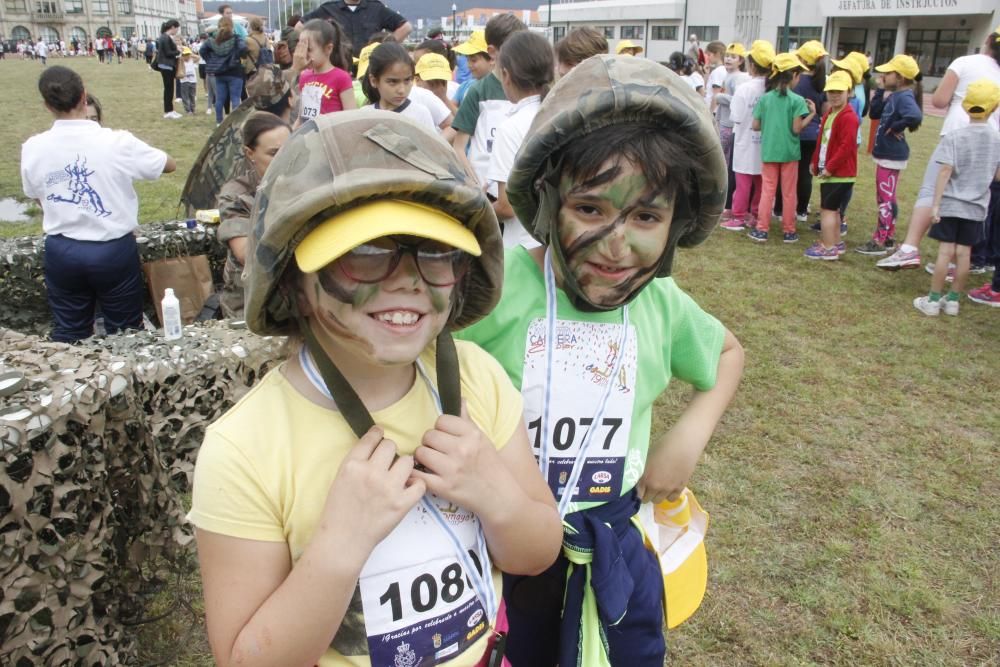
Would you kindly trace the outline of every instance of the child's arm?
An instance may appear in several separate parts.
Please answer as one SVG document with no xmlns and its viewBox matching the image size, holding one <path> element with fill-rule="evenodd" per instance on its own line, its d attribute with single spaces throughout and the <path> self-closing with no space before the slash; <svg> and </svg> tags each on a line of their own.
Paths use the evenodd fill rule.
<svg viewBox="0 0 1000 667">
<path fill-rule="evenodd" d="M 793 120 L 792 130 L 795 135 L 799 135 L 802 129 L 808 125 L 816 115 L 816 110 L 815 103 L 809 99 L 805 99 L 804 102 L 808 109 L 808 114 L 804 115 L 796 116 Z"/>
<path fill-rule="evenodd" d="M 209 641 L 217 664 L 225 666 L 255 667 L 259 665 L 316 665 L 341 625 L 363 566 L 375 546 L 390 532 L 426 492 L 422 481 L 410 479 L 413 463 L 412 456 L 396 457 L 396 447 L 376 426 L 357 442 L 343 461 L 328 494 L 316 532 L 293 567 L 287 543 L 237 538 L 200 529 L 196 531 L 198 556 L 201 567 Z"/>
<path fill-rule="evenodd" d="M 760 131 L 761 129 L 761 119 L 756 117 L 755 117 L 752 122 L 751 127 L 752 130 L 756 131 Z"/>
<path fill-rule="evenodd" d="M 415 460 L 426 467 L 426 471 L 413 470 L 413 478 L 422 481 L 429 491 L 475 513 L 481 521 L 495 565 L 506 573 L 532 575 L 541 573 L 557 559 L 562 544 L 562 526 L 552 493 L 540 474 L 530 446 L 527 430 L 522 419 L 511 439 L 499 451 L 469 416 L 464 401 L 461 416 L 445 415 L 439 417 L 433 430 L 426 433 L 414 456 Z"/>
<path fill-rule="evenodd" d="M 469 160 L 466 152 L 471 136 L 463 131 L 456 131 L 452 144 L 454 150 L 459 160 L 466 168 L 469 174 L 476 176 L 476 173 Z"/>
<path fill-rule="evenodd" d="M 897 120 L 893 123 L 889 129 L 898 139 L 902 139 L 905 130 L 919 126 L 922 121 L 923 114 L 921 109 L 912 95 L 895 95 Z"/>
<path fill-rule="evenodd" d="M 932 217 L 932 221 L 936 223 L 940 221 L 940 203 L 943 196 L 943 192 L 953 172 L 953 165 L 941 164 L 939 172 L 936 181 L 931 213 Z"/>
<path fill-rule="evenodd" d="M 341 92 L 339 96 L 340 98 L 343 110 L 352 110 L 357 109 L 357 101 L 354 92 L 353 87 L 349 87 Z"/>
<path fill-rule="evenodd" d="M 880 120 L 884 106 L 885 99 L 888 97 L 884 88 L 879 87 L 875 90 L 870 102 L 868 116 L 873 120 Z"/>
<path fill-rule="evenodd" d="M 707 391 L 697 392 L 679 419 L 662 440 L 651 447 L 647 457 L 645 472 L 636 487 L 643 502 L 660 502 L 666 499 L 676 499 L 686 486 L 712 434 L 734 395 L 741 379 L 744 361 L 744 350 L 736 338 L 727 328 L 718 365 L 715 387 Z"/>
</svg>

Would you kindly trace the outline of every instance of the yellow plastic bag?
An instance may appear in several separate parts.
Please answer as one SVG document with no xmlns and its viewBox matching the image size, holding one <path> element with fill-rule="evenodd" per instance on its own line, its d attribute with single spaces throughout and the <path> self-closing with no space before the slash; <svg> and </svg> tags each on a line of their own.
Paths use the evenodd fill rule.
<svg viewBox="0 0 1000 667">
<path fill-rule="evenodd" d="M 704 541 L 710 516 L 705 512 L 690 489 L 686 489 L 676 501 L 665 501 L 655 506 L 647 504 L 640 509 L 639 518 L 647 546 L 658 555 L 663 575 L 665 610 L 668 628 L 675 628 L 689 618 L 700 606 L 707 588 L 707 558 Z"/>
</svg>

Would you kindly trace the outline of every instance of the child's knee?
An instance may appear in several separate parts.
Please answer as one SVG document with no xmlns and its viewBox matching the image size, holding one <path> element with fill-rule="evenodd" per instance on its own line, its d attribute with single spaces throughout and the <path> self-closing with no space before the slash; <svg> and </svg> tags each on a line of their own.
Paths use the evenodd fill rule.
<svg viewBox="0 0 1000 667">
<path fill-rule="evenodd" d="M 967 259 L 971 257 L 971 246 L 965 245 L 954 244 L 954 253 L 957 258 L 962 259 Z"/>
</svg>

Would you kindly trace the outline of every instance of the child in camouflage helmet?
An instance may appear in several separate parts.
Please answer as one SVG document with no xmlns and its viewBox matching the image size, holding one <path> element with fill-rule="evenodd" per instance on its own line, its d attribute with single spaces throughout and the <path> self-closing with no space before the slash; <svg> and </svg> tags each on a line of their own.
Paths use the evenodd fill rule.
<svg viewBox="0 0 1000 667">
<path fill-rule="evenodd" d="M 291 335 L 291 353 L 207 431 L 196 465 L 190 520 L 195 524 L 210 644 L 219 664 L 346 665 L 475 665 L 488 652 L 499 607 L 499 569 L 524 574 L 542 572 L 557 556 L 562 533 L 554 502 L 532 458 L 518 394 L 498 364 L 474 344 L 455 343 L 448 332 L 478 320 L 493 306 L 500 292 L 502 251 L 498 223 L 488 200 L 445 142 L 397 115 L 374 111 L 354 111 L 318 116 L 290 136 L 262 178 L 250 219 L 245 318 L 254 333 Z"/>
<path fill-rule="evenodd" d="M 733 334 L 703 310 L 669 278 L 675 247 L 699 244 L 716 224 L 724 204 L 727 175 L 720 144 L 702 99 L 681 79 L 661 66 L 643 59 L 597 56 L 584 61 L 558 82 L 541 105 L 507 183 L 510 202 L 527 229 L 543 246 L 537 249 L 513 248 L 505 259 L 505 288 L 499 304 L 487 317 L 459 334 L 492 352 L 521 391 L 534 453 L 559 504 L 565 527 L 563 556 L 541 576 L 506 576 L 504 590 L 510 628 L 507 653 L 513 665 L 662 666 L 665 654 L 662 576 L 658 562 L 633 522 L 642 504 L 678 498 L 737 387 L 742 371 L 743 351 Z M 662 440 L 649 444 L 653 404 L 675 375 L 697 390 L 690 404 Z"/>
</svg>

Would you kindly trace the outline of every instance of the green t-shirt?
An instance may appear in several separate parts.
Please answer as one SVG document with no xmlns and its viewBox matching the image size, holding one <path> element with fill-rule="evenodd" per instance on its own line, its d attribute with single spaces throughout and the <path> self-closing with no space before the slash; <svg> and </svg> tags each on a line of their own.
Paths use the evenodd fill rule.
<svg viewBox="0 0 1000 667">
<path fill-rule="evenodd" d="M 686 293 L 679 289 L 672 278 L 662 278 L 648 284 L 629 306 L 630 332 L 620 374 L 615 379 L 603 421 L 596 427 L 594 448 L 622 455 L 606 459 L 607 466 L 592 465 L 593 448 L 577 488 L 590 500 L 570 504 L 570 512 L 598 505 L 633 488 L 644 471 L 650 436 L 652 407 L 674 376 L 702 391 L 714 387 L 725 330 L 719 321 L 702 310 Z M 538 451 L 543 393 L 537 379 L 544 376 L 546 300 L 543 273 L 525 248 L 518 247 L 507 252 L 503 295 L 497 307 L 483 320 L 457 333 L 456 337 L 476 342 L 498 360 L 524 398 L 525 417 L 536 456 Z M 555 450 L 575 450 L 590 427 L 595 410 L 588 398 L 601 393 L 610 377 L 622 323 L 622 309 L 605 312 L 582 312 L 574 308 L 563 291 L 557 288 L 556 348 L 561 356 L 555 357 L 550 422 Z M 556 487 L 569 467 L 550 467 L 549 486 Z M 627 432 L 627 440 L 615 441 Z"/>
<path fill-rule="evenodd" d="M 753 111 L 753 118 L 761 122 L 761 162 L 783 163 L 797 161 L 801 158 L 800 138 L 792 131 L 793 118 L 809 115 L 809 111 L 804 98 L 791 90 L 787 90 L 787 94 L 782 96 L 778 90 L 772 90 L 761 97 Z"/>
<path fill-rule="evenodd" d="M 456 130 L 471 136 L 468 156 L 480 183 L 487 183 L 487 174 L 496 128 L 507 116 L 507 111 L 512 105 L 507 99 L 500 82 L 493 72 L 491 72 L 471 86 L 462 101 L 451 126 Z"/>
</svg>

